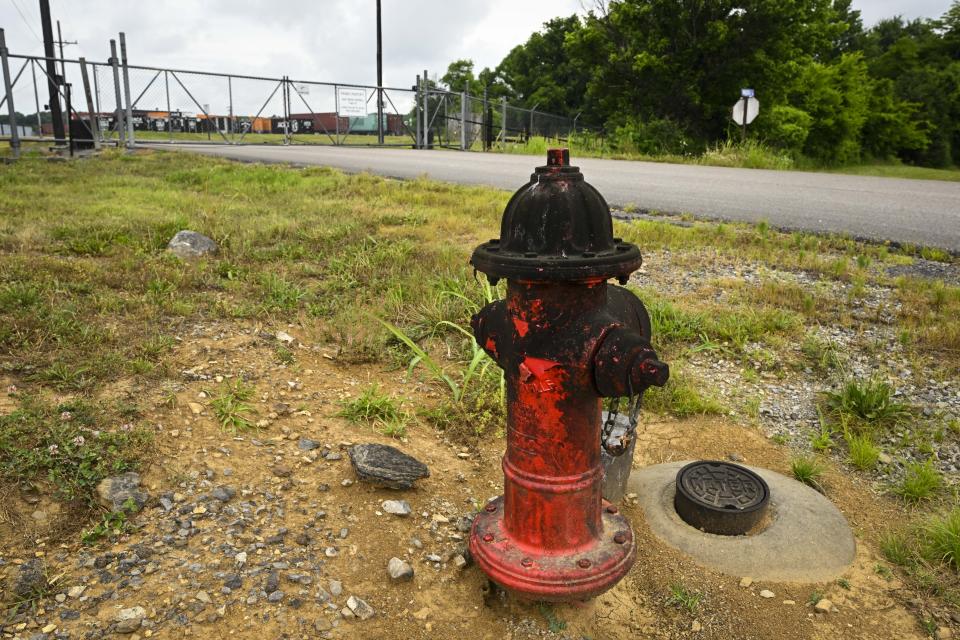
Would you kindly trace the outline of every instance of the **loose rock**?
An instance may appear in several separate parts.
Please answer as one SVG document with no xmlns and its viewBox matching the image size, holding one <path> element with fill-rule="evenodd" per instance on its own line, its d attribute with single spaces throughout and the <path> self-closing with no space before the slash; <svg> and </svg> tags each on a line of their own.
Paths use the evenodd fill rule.
<svg viewBox="0 0 960 640">
<path fill-rule="evenodd" d="M 404 500 L 387 500 L 382 503 L 382 508 L 384 512 L 403 517 L 410 515 L 412 510 L 408 502 Z"/>
<path fill-rule="evenodd" d="M 236 496 L 236 490 L 235 488 L 227 486 L 216 487 L 212 492 L 212 496 L 216 499 L 222 502 L 227 502 Z"/>
<path fill-rule="evenodd" d="M 833 607 L 833 603 L 829 599 L 823 598 L 818 601 L 815 605 L 815 610 L 822 613 L 829 613 Z"/>
<path fill-rule="evenodd" d="M 35 594 L 43 591 L 47 585 L 47 581 L 44 564 L 41 559 L 32 559 L 21 565 L 14 575 L 11 581 L 10 590 L 16 599 L 26 599 L 31 597 Z"/>
<path fill-rule="evenodd" d="M 116 631 L 120 633 L 131 633 L 140 627 L 145 616 L 146 612 L 144 608 L 139 606 L 129 608 L 121 609 L 117 614 L 115 619 L 117 623 L 116 627 Z"/>
<path fill-rule="evenodd" d="M 391 446 L 379 444 L 365 444 L 352 446 L 349 451 L 350 460 L 358 477 L 362 480 L 385 487 L 397 489 L 411 489 L 415 480 L 430 476 L 428 468 L 423 463 Z"/>
<path fill-rule="evenodd" d="M 311 451 L 317 449 L 322 445 L 320 443 L 314 440 L 305 437 L 301 437 L 298 442 L 298 449 L 302 451 Z"/>
<path fill-rule="evenodd" d="M 367 620 L 374 616 L 375 612 L 371 606 L 363 600 L 351 595 L 347 601 L 347 606 L 352 613 L 361 620 Z"/>
<path fill-rule="evenodd" d="M 182 259 L 193 259 L 202 257 L 208 255 L 215 254 L 218 250 L 218 246 L 216 242 L 210 238 L 200 233 L 188 230 L 182 230 L 177 232 L 169 242 L 167 248 L 170 252 Z"/>
<path fill-rule="evenodd" d="M 775 597 L 775 595 L 772 591 L 768 590 L 764 590 L 760 591 L 759 595 L 763 598 L 769 599 Z"/>
<path fill-rule="evenodd" d="M 396 581 L 401 581 L 412 580 L 414 576 L 414 570 L 410 564 L 396 557 L 394 557 L 389 560 L 387 567 L 388 572 L 391 578 Z"/>
<path fill-rule="evenodd" d="M 140 489 L 140 476 L 135 472 L 129 472 L 104 479 L 97 485 L 97 492 L 101 503 L 107 508 L 115 512 L 127 510 L 132 506 L 134 511 L 141 509 L 149 498 L 148 494 Z"/>
</svg>

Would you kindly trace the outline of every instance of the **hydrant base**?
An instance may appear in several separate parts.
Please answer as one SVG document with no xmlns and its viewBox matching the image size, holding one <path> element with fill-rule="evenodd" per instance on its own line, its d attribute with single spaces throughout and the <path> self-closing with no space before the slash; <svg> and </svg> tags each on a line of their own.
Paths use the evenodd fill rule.
<svg viewBox="0 0 960 640">
<path fill-rule="evenodd" d="M 503 496 L 488 503 L 486 509 L 476 516 L 470 538 L 470 551 L 475 562 L 494 582 L 507 591 L 532 600 L 554 602 L 568 602 L 588 599 L 599 595 L 611 588 L 629 571 L 635 561 L 636 549 L 635 540 L 629 522 L 604 500 L 602 507 L 602 531 L 595 545 L 574 554 L 550 555 L 527 548 L 521 548 L 503 528 Z"/>
</svg>

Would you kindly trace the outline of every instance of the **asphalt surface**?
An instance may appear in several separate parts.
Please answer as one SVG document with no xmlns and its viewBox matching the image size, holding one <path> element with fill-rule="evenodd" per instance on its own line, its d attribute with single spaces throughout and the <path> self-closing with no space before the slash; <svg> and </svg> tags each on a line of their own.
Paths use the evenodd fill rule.
<svg viewBox="0 0 960 640">
<path fill-rule="evenodd" d="M 688 213 L 700 218 L 750 222 L 766 220 L 773 228 L 846 234 L 854 238 L 937 247 L 960 253 L 960 182 L 897 179 L 792 171 L 771 171 L 573 157 L 572 164 L 580 166 L 587 180 L 600 190 L 612 206 L 667 213 Z M 174 145 L 146 145 L 219 156 L 238 160 L 332 166 L 350 172 L 364 171 L 396 178 L 428 177 L 437 180 L 514 190 L 524 184 L 536 165 L 545 164 L 545 158 L 519 155 L 429 150 L 308 146 L 228 146 L 180 144 Z"/>
</svg>

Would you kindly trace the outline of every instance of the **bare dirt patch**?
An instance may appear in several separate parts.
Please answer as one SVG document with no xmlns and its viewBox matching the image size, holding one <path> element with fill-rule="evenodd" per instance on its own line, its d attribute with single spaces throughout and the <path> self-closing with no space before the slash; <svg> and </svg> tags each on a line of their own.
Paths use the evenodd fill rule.
<svg viewBox="0 0 960 640">
<path fill-rule="evenodd" d="M 164 388 L 139 388 L 151 408 L 143 418 L 157 430 L 154 448 L 142 478 L 153 499 L 132 521 L 136 529 L 112 541 L 89 546 L 3 531 L 2 570 L 9 579 L 23 562 L 39 554 L 58 583 L 21 613 L 9 615 L 2 628 L 7 637 L 28 638 L 53 624 L 61 638 L 104 637 L 115 631 L 118 611 L 140 606 L 145 610 L 140 637 L 388 638 L 688 638 L 923 638 L 916 616 L 926 614 L 924 598 L 894 578 L 878 575 L 873 533 L 897 510 L 865 483 L 836 468 L 826 472 L 827 495 L 843 510 L 858 533 L 859 554 L 843 585 L 756 584 L 741 589 L 739 579 L 710 572 L 658 542 L 648 531 L 636 506 L 624 505 L 638 535 L 639 557 L 630 575 L 610 593 L 584 605 L 548 607 L 516 601 L 488 588 L 486 578 L 472 565 L 459 570 L 454 559 L 464 550 L 470 515 L 500 490 L 502 439 L 490 436 L 469 449 L 422 424 L 412 423 L 403 441 L 336 417 L 344 402 L 374 383 L 409 408 L 435 404 L 438 390 L 379 366 L 344 367 L 334 359 L 335 347 L 314 342 L 308 328 L 282 327 L 300 340 L 291 365 L 277 364 L 275 346 L 258 324 L 197 324 L 174 351 L 182 380 Z M 789 474 L 789 452 L 772 444 L 758 429 L 719 419 L 649 421 L 641 428 L 635 466 L 687 458 L 734 458 Z M 356 480 L 344 449 L 359 441 L 392 444 L 428 464 L 432 474 L 408 492 L 378 489 Z M 255 388 L 250 417 L 263 428 L 233 435 L 221 430 L 210 404 L 222 386 L 241 375 Z M 393 556 L 409 561 L 417 572 L 412 582 L 392 583 L 385 568 Z M 364 599 L 376 612 L 371 620 L 344 619 L 341 614 L 350 595 Z M 382 512 L 381 503 L 387 499 L 407 499 L 414 512 L 406 519 Z M 814 592 L 833 601 L 836 611 L 817 614 L 809 602 Z M 678 587 L 697 598 L 690 608 L 671 603 L 671 593 Z M 225 502 L 212 496 L 223 486 L 237 491 Z M 302 436 L 320 444 L 315 450 L 302 450 Z M 79 597 L 66 596 L 71 586 L 86 586 Z M 760 598 L 760 590 L 772 590 L 775 598 Z"/>
</svg>

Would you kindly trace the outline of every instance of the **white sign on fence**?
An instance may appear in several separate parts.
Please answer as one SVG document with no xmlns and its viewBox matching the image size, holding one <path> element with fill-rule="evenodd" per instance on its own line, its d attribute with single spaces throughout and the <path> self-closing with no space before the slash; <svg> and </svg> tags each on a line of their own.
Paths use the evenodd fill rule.
<svg viewBox="0 0 960 640">
<path fill-rule="evenodd" d="M 296 92 L 301 95 L 309 95 L 309 85 L 305 84 L 300 84 L 298 85 L 294 85 Z"/>
<path fill-rule="evenodd" d="M 756 118 L 759 113 L 759 100 L 755 98 L 740 98 L 733 107 L 731 115 L 734 122 L 739 125 L 750 124 Z M 744 115 L 746 115 L 746 120 L 744 123 Z M 744 109 L 744 103 L 746 103 L 746 109 Z"/>
<path fill-rule="evenodd" d="M 362 117 L 367 115 L 366 90 L 362 89 L 345 87 L 337 87 L 338 107 L 338 115 L 346 117 Z"/>
</svg>

